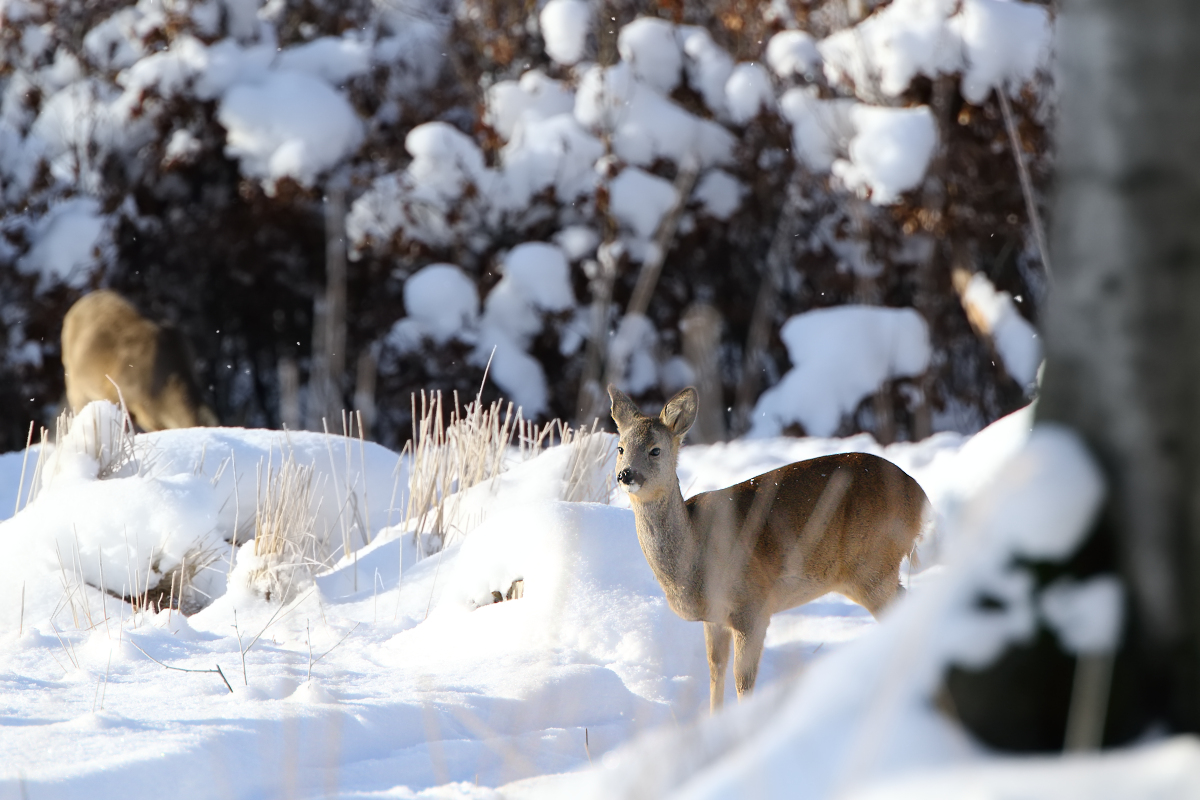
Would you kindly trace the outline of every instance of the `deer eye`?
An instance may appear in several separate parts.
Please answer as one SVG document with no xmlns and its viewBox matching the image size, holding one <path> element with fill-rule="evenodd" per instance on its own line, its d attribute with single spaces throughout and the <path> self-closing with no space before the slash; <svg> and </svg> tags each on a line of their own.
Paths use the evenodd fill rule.
<svg viewBox="0 0 1200 800">
<path fill-rule="evenodd" d="M 661 453 L 661 449 L 655 446 L 650 452 L 650 456 L 654 457 L 658 457 Z"/>
<path fill-rule="evenodd" d="M 624 453 L 624 448 L 620 446 L 618 446 L 617 451 L 619 455 L 623 455 Z"/>
</svg>

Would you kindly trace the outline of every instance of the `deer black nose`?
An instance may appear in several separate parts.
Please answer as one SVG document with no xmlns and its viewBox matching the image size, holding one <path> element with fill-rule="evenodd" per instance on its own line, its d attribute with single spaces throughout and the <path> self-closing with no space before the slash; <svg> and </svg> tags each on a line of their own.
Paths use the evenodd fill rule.
<svg viewBox="0 0 1200 800">
<path fill-rule="evenodd" d="M 627 485 L 633 483 L 635 479 L 633 471 L 629 468 L 625 468 L 618 473 L 617 478 L 620 483 Z"/>
</svg>

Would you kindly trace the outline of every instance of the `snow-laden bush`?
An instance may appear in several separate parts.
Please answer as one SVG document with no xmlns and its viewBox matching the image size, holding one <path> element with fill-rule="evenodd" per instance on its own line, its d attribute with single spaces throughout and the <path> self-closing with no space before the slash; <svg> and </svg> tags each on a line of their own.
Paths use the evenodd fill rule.
<svg viewBox="0 0 1200 800">
<path fill-rule="evenodd" d="M 38 473 L 42 479 L 38 491 L 44 490 L 57 482 L 86 481 L 123 477 L 139 472 L 139 457 L 135 450 L 133 424 L 125 410 L 109 401 L 92 401 L 76 415 L 68 411 L 63 413 L 58 420 L 53 447 L 43 447 L 39 454 Z"/>
<path fill-rule="evenodd" d="M 312 346 L 313 295 L 326 259 L 325 211 L 346 197 L 345 233 L 350 257 L 347 363 L 378 364 L 376 435 L 396 443 L 410 434 L 410 393 L 425 386 L 474 394 L 490 356 L 499 389 L 535 416 L 590 419 L 587 398 L 630 338 L 616 334 L 644 265 L 654 274 L 639 345 L 641 398 L 654 400 L 681 370 L 683 319 L 692 304 L 712 305 L 722 317 L 718 383 L 733 418 L 787 370 L 783 341 L 749 342 L 757 307 L 770 308 L 769 333 L 799 312 L 851 303 L 918 308 L 928 324 L 935 358 L 919 392 L 883 390 L 905 437 L 946 427 L 975 428 L 1023 400 L 1025 387 L 997 368 L 966 320 L 957 294 L 938 277 L 965 258 L 1034 317 L 1042 286 L 1008 139 L 992 90 L 1005 90 L 1014 103 L 1020 148 L 1039 186 L 1047 172 L 1043 124 L 1050 106 L 1040 87 L 1049 62 L 1050 20 L 1044 8 L 1026 2 L 893 0 L 854 21 L 834 2 L 817 2 L 799 19 L 778 4 L 745 12 L 683 3 L 675 20 L 649 16 L 623 3 L 604 11 L 584 0 L 553 0 L 540 8 L 467 0 L 448 11 L 435 3 L 396 7 L 360 1 L 305 11 L 279 3 L 220 12 L 212 2 L 165 6 L 147 0 L 121 7 L 81 7 L 58 17 L 31 3 L 5 6 L 0 52 L 0 277 L 14 302 L 5 318 L 4 370 L 14 390 L 0 399 L 19 416 L 51 403 L 58 390 L 56 326 L 70 300 L 89 287 L 110 284 L 178 323 L 195 342 L 202 379 L 224 421 L 278 424 L 280 357 L 292 358 L 305 375 Z M 569 284 L 571 300 L 547 304 L 527 293 L 516 303 L 508 255 L 526 244 L 553 244 L 566 256 L 555 285 Z M 434 264 L 459 269 L 455 299 L 409 303 L 406 283 Z M 879 430 L 873 416 L 851 410 L 846 426 Z M 343 375 L 336 388 L 348 402 L 358 376 Z M 759 307 L 764 282 L 779 296 Z M 511 322 L 518 305 L 529 312 L 530 323 Z"/>
<path fill-rule="evenodd" d="M 931 356 L 928 327 L 920 315 L 911 309 L 889 309 L 869 307 L 843 306 L 813 311 L 793 317 L 782 328 L 780 335 L 786 344 L 793 367 L 775 386 L 763 393 L 754 410 L 752 434 L 758 436 L 776 436 L 791 424 L 799 423 L 808 435 L 826 437 L 838 431 L 844 415 L 851 414 L 860 403 L 886 381 L 897 378 L 918 376 L 927 369 Z"/>
</svg>

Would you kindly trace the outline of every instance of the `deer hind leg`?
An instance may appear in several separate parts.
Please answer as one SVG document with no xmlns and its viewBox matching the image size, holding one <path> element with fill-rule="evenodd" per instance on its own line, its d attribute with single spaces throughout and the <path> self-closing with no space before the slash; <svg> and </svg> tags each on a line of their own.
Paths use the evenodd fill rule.
<svg viewBox="0 0 1200 800">
<path fill-rule="evenodd" d="M 713 714 L 722 706 L 724 697 L 725 678 L 729 659 L 731 632 L 729 628 L 719 623 L 704 622 L 704 626 L 707 654 L 710 672 L 710 710 Z"/>
<path fill-rule="evenodd" d="M 760 616 L 748 619 L 734 628 L 734 672 L 735 684 L 739 701 L 751 692 L 755 684 L 759 664 L 764 644 L 766 630 L 769 623 L 769 615 L 764 614 Z"/>
</svg>

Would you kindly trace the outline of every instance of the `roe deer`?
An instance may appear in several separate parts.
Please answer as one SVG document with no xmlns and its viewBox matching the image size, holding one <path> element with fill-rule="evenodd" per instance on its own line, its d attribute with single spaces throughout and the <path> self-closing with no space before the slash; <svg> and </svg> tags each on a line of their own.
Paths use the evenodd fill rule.
<svg viewBox="0 0 1200 800">
<path fill-rule="evenodd" d="M 902 559 L 911 553 L 923 527 L 929 501 L 916 481 L 888 460 L 865 453 L 836 454 L 793 463 L 730 487 L 682 499 L 676 468 L 681 442 L 698 415 L 697 391 L 685 388 L 665 405 L 657 419 L 641 414 L 631 399 L 611 385 L 612 416 L 619 432 L 617 479 L 630 495 L 640 545 L 674 612 L 686 620 L 703 621 L 710 672 L 710 709 L 715 712 L 722 704 L 731 637 L 733 641 L 735 686 L 740 700 L 753 688 L 770 616 L 836 590 L 877 615 L 901 592 L 899 569 Z"/>
<path fill-rule="evenodd" d="M 170 326 L 157 324 L 143 317 L 129 302 L 113 291 L 99 290 L 84 296 L 70 308 L 64 318 L 62 336 L 62 357 L 69 406 L 77 413 L 90 401 L 106 399 L 116 404 L 122 397 L 133 420 L 142 430 L 153 431 L 171 428 L 218 425 L 217 418 L 211 409 L 203 403 L 193 373 L 190 349 L 182 333 Z"/>
</svg>

